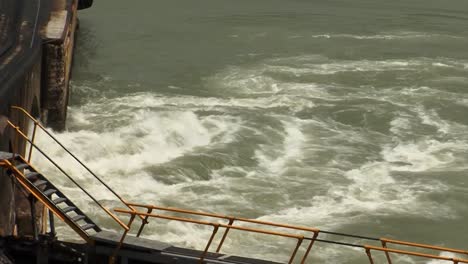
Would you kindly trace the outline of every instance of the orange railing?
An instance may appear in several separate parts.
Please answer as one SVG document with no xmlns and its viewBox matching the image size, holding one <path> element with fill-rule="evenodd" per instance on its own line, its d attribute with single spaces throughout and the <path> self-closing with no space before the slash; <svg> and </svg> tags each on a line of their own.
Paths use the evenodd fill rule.
<svg viewBox="0 0 468 264">
<path fill-rule="evenodd" d="M 137 232 L 136 236 L 140 236 L 144 228 L 149 223 L 148 218 L 155 218 L 185 222 L 196 224 L 213 226 L 213 231 L 200 257 L 200 264 L 204 260 L 218 232 L 219 227 L 225 229 L 215 252 L 219 253 L 228 234 L 231 229 L 292 238 L 299 240 L 291 255 L 288 264 L 293 262 L 301 245 L 304 240 L 309 240 L 310 242 L 300 262 L 301 264 L 305 263 L 313 246 L 314 242 L 318 242 L 335 244 L 343 246 L 355 247 L 364 249 L 371 264 L 375 264 L 371 251 L 377 251 L 384 252 L 388 263 L 392 264 L 390 253 L 401 255 L 406 255 L 448 261 L 455 263 L 468 263 L 467 259 L 447 257 L 413 251 L 419 248 L 468 255 L 468 251 L 443 247 L 415 243 L 384 238 L 376 238 L 326 231 L 313 228 L 276 223 L 236 217 L 214 214 L 183 209 L 150 205 L 145 205 L 133 203 L 128 203 L 134 208 L 147 210 L 145 212 L 139 211 L 133 211 L 122 209 L 114 209 L 115 212 L 131 215 L 131 219 L 128 225 L 130 229 L 134 218 L 139 215 L 143 217 L 142 222 Z M 324 234 L 342 237 L 347 237 L 378 242 L 382 243 L 382 246 L 377 246 L 357 244 L 353 244 L 339 241 L 327 240 L 318 238 L 319 234 Z M 313 233 L 313 237 L 308 237 L 301 234 L 282 233 L 274 231 L 263 229 L 250 228 L 236 225 L 237 222 L 244 223 L 249 223 L 263 226 L 280 228 Z M 154 210 L 197 216 L 227 220 L 228 224 L 221 224 L 217 222 L 197 220 L 193 218 L 179 217 L 153 213 Z M 405 246 L 411 247 L 412 250 L 406 250 L 387 248 L 389 244 Z M 123 242 L 126 234 L 123 234 L 121 241 Z"/>
<path fill-rule="evenodd" d="M 73 158 L 86 170 L 106 188 L 118 199 L 126 206 L 132 210 L 133 210 L 122 197 L 118 194 L 99 177 L 92 171 L 60 142 L 37 120 L 24 109 L 16 106 L 12 106 L 12 110 L 16 110 L 25 115 L 28 119 L 32 121 L 34 125 L 31 138 L 17 126 L 8 120 L 7 124 L 15 131 L 17 135 L 23 138 L 30 145 L 27 157 L 24 162 L 30 163 L 32 156 L 33 150 L 37 150 L 41 154 L 66 177 L 90 198 L 98 206 L 122 228 L 127 232 L 130 228 L 118 218 L 111 210 L 107 208 L 101 203 L 90 193 L 84 188 L 59 165 L 40 148 L 35 144 L 35 140 L 37 133 L 37 128 L 39 128 L 62 148 L 66 152 Z M 18 149 L 13 148 L 13 151 L 19 153 L 22 152 Z M 11 155 L 15 156 L 15 152 Z"/>
<path fill-rule="evenodd" d="M 387 248 L 385 247 L 380 247 L 365 245 L 366 253 L 371 264 L 375 264 L 371 252 L 371 250 L 384 252 L 387 258 L 388 264 L 392 264 L 389 253 L 395 253 L 401 255 L 406 255 L 438 260 L 449 261 L 453 262 L 454 264 L 463 263 L 468 263 L 468 259 L 455 258 L 451 257 L 446 257 L 438 255 L 424 253 L 418 252 Z M 440 250 L 440 247 L 433 246 L 399 241 L 401 243 L 397 243 L 403 245 L 403 243 L 408 244 L 414 244 L 416 248 L 423 248 L 436 250 Z M 442 250 L 447 252 L 462 251 L 460 250 L 456 250 L 451 249 L 447 250 Z M 466 254 L 466 250 L 465 252 L 464 254 Z"/>
<path fill-rule="evenodd" d="M 30 143 L 27 161 L 30 162 L 33 150 L 37 150 L 80 188 L 83 189 L 72 178 L 38 147 L 34 143 L 38 126 L 42 130 L 58 144 L 94 177 L 116 196 L 128 209 L 114 209 L 115 212 L 130 215 L 128 224 L 124 223 L 119 217 L 90 196 L 112 219 L 118 223 L 123 230 L 122 236 L 113 256 L 115 258 L 131 228 L 137 215 L 141 220 L 141 224 L 136 234 L 137 238 L 141 235 L 150 218 L 155 218 L 178 221 L 214 227 L 211 235 L 200 257 L 200 264 L 205 259 L 220 228 L 225 229 L 216 249 L 216 253 L 219 253 L 231 229 L 242 231 L 296 239 L 297 243 L 289 259 L 289 263 L 293 262 L 300 248 L 305 240 L 309 241 L 301 260 L 301 264 L 305 263 L 315 242 L 327 243 L 351 247 L 360 248 L 364 250 L 371 264 L 375 263 L 371 252 L 376 251 L 385 253 L 388 264 L 393 264 L 390 254 L 405 255 L 447 261 L 455 263 L 468 263 L 468 259 L 449 257 L 414 251 L 420 249 L 454 253 L 468 256 L 468 251 L 450 248 L 390 239 L 369 237 L 321 230 L 314 228 L 262 221 L 183 209 L 140 204 L 127 202 L 94 173 L 62 144 L 35 119 L 25 110 L 19 107 L 11 107 L 21 112 L 34 122 L 31 140 L 19 127 L 8 121 L 9 125 L 23 138 Z M 319 238 L 320 233 L 337 237 L 371 241 L 375 243 L 380 242 L 382 246 L 367 245 Z M 192 217 L 178 217 L 170 215 L 156 214 L 152 211 L 161 211 L 188 215 Z M 303 234 L 279 232 L 270 230 L 264 227 L 287 229 L 297 232 L 303 232 Z M 198 216 L 228 221 L 223 223 L 195 219 L 194 216 Z M 389 244 L 411 248 L 409 250 L 388 248 Z M 255 228 L 237 225 L 238 223 L 259 225 L 263 228 Z M 306 234 L 313 234 L 307 237 Z"/>
<path fill-rule="evenodd" d="M 304 240 L 311 240 L 304 255 L 300 263 L 305 263 L 306 260 L 316 238 L 321 230 L 313 228 L 289 225 L 243 218 L 201 212 L 176 208 L 163 207 L 151 205 L 147 205 L 132 203 L 128 203 L 135 208 L 143 208 L 147 209 L 147 212 L 132 211 L 121 209 L 115 209 L 114 211 L 131 215 L 132 219 L 137 215 L 143 216 L 144 218 L 136 236 L 141 234 L 145 225 L 148 224 L 148 217 L 186 222 L 203 225 L 210 225 L 214 227 L 212 234 L 200 258 L 202 261 L 208 252 L 208 251 L 219 228 L 224 228 L 225 230 L 216 250 L 219 253 L 230 230 L 233 229 L 237 230 L 283 237 L 293 238 L 297 240 L 297 244 L 292 253 L 288 263 L 292 263 L 301 245 Z M 236 225 L 236 222 L 240 222 L 280 228 L 304 231 L 313 233 L 312 239 L 306 237 L 302 235 L 293 234 L 273 231 L 262 229 L 252 228 Z M 228 220 L 228 224 L 222 224 L 215 222 L 201 221 L 197 219 L 177 217 L 152 213 L 153 210 L 157 210 L 192 215 Z"/>
</svg>

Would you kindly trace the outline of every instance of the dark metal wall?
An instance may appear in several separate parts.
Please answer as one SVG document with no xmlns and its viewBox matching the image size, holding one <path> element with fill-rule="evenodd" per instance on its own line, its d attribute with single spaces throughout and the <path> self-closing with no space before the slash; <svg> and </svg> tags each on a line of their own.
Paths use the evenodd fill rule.
<svg viewBox="0 0 468 264">
<path fill-rule="evenodd" d="M 40 88 L 40 68 L 41 64 L 40 60 L 15 81 L 11 82 L 11 86 L 7 87 L 8 89 L 3 90 L 8 92 L 1 97 L 0 114 L 7 117 L 11 121 L 27 129 L 28 125 L 27 120 L 23 117 L 21 117 L 15 113 L 11 112 L 10 107 L 14 105 L 20 106 L 32 111 L 34 99 Z M 19 191 L 15 191 L 14 183 L 10 177 L 6 174 L 4 170 L 0 170 L 0 236 L 12 234 L 15 223 L 20 222 L 29 222 L 29 207 L 25 201 L 24 195 L 18 195 Z M 0 151 L 11 152 L 13 147 L 16 152 L 24 152 L 24 143 L 11 128 L 7 127 L 0 136 Z M 29 229 L 31 224 L 18 223 L 24 228 Z"/>
<path fill-rule="evenodd" d="M 7 42 L 2 43 L 0 53 L 0 115 L 6 117 L 14 123 L 19 124 L 27 128 L 26 120 L 11 112 L 11 106 L 16 105 L 23 107 L 29 111 L 32 110 L 34 98 L 39 96 L 41 81 L 41 61 L 42 47 L 38 30 L 40 26 L 36 20 L 37 14 L 41 12 L 41 7 L 30 4 L 26 5 L 23 0 L 1 0 L 0 10 L 6 18 L 2 27 L 0 27 L 0 35 L 4 36 Z M 0 170 L 0 236 L 5 235 L 12 235 L 17 218 L 17 214 L 16 210 L 24 210 L 15 197 L 15 189 L 11 178 L 6 175 L 5 171 Z M 15 147 L 16 151 L 20 151 L 24 149 L 24 143 L 17 138 L 11 129 L 7 128 L 0 133 L 0 151 L 11 151 L 11 147 Z"/>
</svg>

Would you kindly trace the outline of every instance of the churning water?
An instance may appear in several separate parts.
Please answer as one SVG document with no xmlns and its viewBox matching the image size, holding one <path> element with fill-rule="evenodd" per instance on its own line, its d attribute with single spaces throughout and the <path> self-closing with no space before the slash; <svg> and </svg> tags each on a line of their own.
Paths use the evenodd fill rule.
<svg viewBox="0 0 468 264">
<path fill-rule="evenodd" d="M 81 26 L 73 79 L 73 93 L 69 110 L 68 131 L 55 134 L 119 193 L 131 201 L 186 208 L 351 233 L 409 240 L 466 249 L 468 238 L 468 150 L 468 2 L 460 0 L 437 1 L 433 0 L 391 1 L 216 0 L 136 1 L 98 1 L 94 8 L 81 14 Z M 248 236 L 233 231 L 223 251 L 285 262 L 296 242 L 262 235 Z M 188 247 L 203 248 L 211 232 L 209 228 L 155 219 L 145 230 L 145 236 Z M 310 259 L 318 263 L 366 263 L 364 251 L 317 244 Z M 104 203 L 111 207 L 120 206 L 113 197 L 74 166 L 71 160 L 58 148 L 41 138 L 47 150 L 55 155 L 61 163 Z M 56 182 L 105 228 L 118 229 L 74 187 L 58 177 Z M 437 263 L 405 257 L 399 259 L 399 263 Z M 72 233 L 62 226 L 60 235 L 67 238 Z M 37 160 L 46 171 L 48 166 Z"/>
</svg>

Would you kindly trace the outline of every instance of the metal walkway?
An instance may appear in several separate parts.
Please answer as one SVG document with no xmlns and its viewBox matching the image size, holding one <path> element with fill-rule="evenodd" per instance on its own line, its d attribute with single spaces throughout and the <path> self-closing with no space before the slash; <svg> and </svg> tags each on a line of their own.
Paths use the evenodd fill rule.
<svg viewBox="0 0 468 264">
<path fill-rule="evenodd" d="M 381 252 L 378 260 L 393 264 L 392 255 L 400 255 L 437 260 L 455 263 L 468 263 L 468 250 L 463 250 L 384 238 L 364 236 L 322 230 L 315 228 L 262 221 L 184 209 L 134 203 L 125 200 L 73 154 L 24 109 L 14 106 L 13 110 L 23 114 L 33 122 L 31 137 L 27 135 L 17 126 L 8 121 L 8 126 L 12 129 L 29 144 L 29 151 L 16 149 L 16 153 L 27 152 L 27 159 L 19 154 L 0 152 L 0 164 L 23 188 L 50 211 L 50 229 L 53 230 L 54 226 L 52 214 L 56 216 L 68 225 L 90 245 L 110 256 L 109 263 L 114 263 L 119 260 L 124 264 L 129 257 L 145 263 L 212 263 L 228 264 L 232 263 L 243 264 L 276 264 L 276 262 L 222 254 L 222 247 L 231 230 L 292 239 L 296 242 L 289 259 L 288 263 L 307 263 L 314 243 L 332 244 L 362 250 L 371 264 L 375 263 L 373 253 Z M 30 163 L 34 149 L 53 165 L 69 180 L 121 227 L 121 233 L 101 231 L 100 227 L 94 222 L 52 183 Z M 200 250 L 181 248 L 157 241 L 140 238 L 149 220 L 154 218 L 212 227 L 212 233 L 204 248 Z M 34 143 L 38 127 L 67 153 L 93 178 L 115 196 L 115 200 L 121 202 L 125 208 L 109 209 L 84 188 L 57 163 Z M 140 223 L 139 227 L 129 235 L 137 219 Z M 456 257 L 445 257 L 441 253 L 457 254 Z M 217 240 L 216 251 L 210 250 Z M 128 219 L 127 224 L 121 219 Z M 347 242 L 350 238 L 355 242 Z M 117 216 L 124 214 L 124 218 Z M 299 254 L 300 260 L 296 261 Z M 185 260 L 181 262 L 175 260 Z"/>
</svg>

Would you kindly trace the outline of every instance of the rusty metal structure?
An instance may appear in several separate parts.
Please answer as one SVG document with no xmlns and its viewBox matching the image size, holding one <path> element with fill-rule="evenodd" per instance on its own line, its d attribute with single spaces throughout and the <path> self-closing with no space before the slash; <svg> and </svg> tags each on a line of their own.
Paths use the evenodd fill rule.
<svg viewBox="0 0 468 264">
<path fill-rule="evenodd" d="M 49 126 L 57 130 L 64 129 L 68 100 L 70 93 L 69 85 L 75 44 L 75 37 L 78 26 L 78 9 L 91 7 L 93 0 L 0 0 L 0 119 L 7 118 L 21 125 L 24 129 L 28 129 L 29 121 L 11 110 L 11 106 L 16 105 L 26 109 Z M 0 236 L 14 234 L 31 234 L 30 215 L 28 202 L 21 193 L 12 183 L 6 175 L 0 173 L 0 214 L 5 215 L 0 220 Z M 0 151 L 11 151 L 13 146 L 24 147 L 25 141 L 17 140 L 11 132 L 0 129 Z M 38 205 L 37 211 L 41 210 Z"/>
<path fill-rule="evenodd" d="M 232 230 L 292 239 L 296 241 L 295 247 L 291 249 L 291 254 L 287 263 L 309 263 L 310 255 L 314 253 L 313 246 L 317 243 L 331 244 L 362 250 L 362 254 L 366 254 L 370 264 L 381 263 L 384 259 L 388 264 L 396 263 L 394 256 L 401 255 L 443 261 L 450 263 L 468 263 L 468 250 L 463 250 L 386 238 L 379 238 L 321 230 L 317 228 L 262 221 L 191 210 L 136 203 L 125 200 L 63 145 L 36 119 L 21 107 L 14 106 L 11 110 L 30 120 L 33 125 L 32 133 L 28 134 L 19 126 L 9 120 L 5 120 L 6 127 L 29 144 L 27 149 L 14 148 L 13 152 L 0 152 L 0 166 L 23 190 L 30 197 L 32 218 L 37 204 L 42 204 L 47 212 L 42 217 L 42 228 L 34 227 L 33 241 L 39 241 L 46 236 L 50 246 L 56 243 L 54 218 L 58 218 L 74 230 L 85 242 L 84 244 L 69 244 L 70 252 L 60 254 L 81 254 L 80 257 L 70 263 L 235 263 L 267 264 L 278 263 L 241 256 L 232 256 L 221 253 L 224 242 Z M 141 237 L 146 226 L 150 223 L 150 219 L 162 219 L 212 227 L 212 232 L 204 248 L 199 250 L 179 248 L 159 241 L 149 240 Z M 35 151 L 43 158 L 47 160 L 98 206 L 120 228 L 120 232 L 103 231 L 91 218 L 57 188 L 50 180 L 31 164 L 31 157 Z M 115 200 L 121 203 L 125 208 L 108 208 L 104 205 L 67 173 L 65 169 L 39 147 L 35 143 L 36 133 L 39 129 L 64 149 L 87 173 L 115 196 Z M 42 256 L 41 263 L 55 263 L 48 262 L 53 254 L 43 256 L 35 255 L 36 259 Z M 439 253 L 455 253 L 460 257 L 445 257 Z M 356 239 L 355 243 L 343 242 L 343 238 Z M 382 255 L 377 256 L 380 262 L 376 262 L 376 255 L 379 251 Z M 135 222 L 141 222 L 135 229 Z M 20 155 L 22 151 L 28 155 Z M 326 239 L 321 236 L 326 235 Z"/>
</svg>

